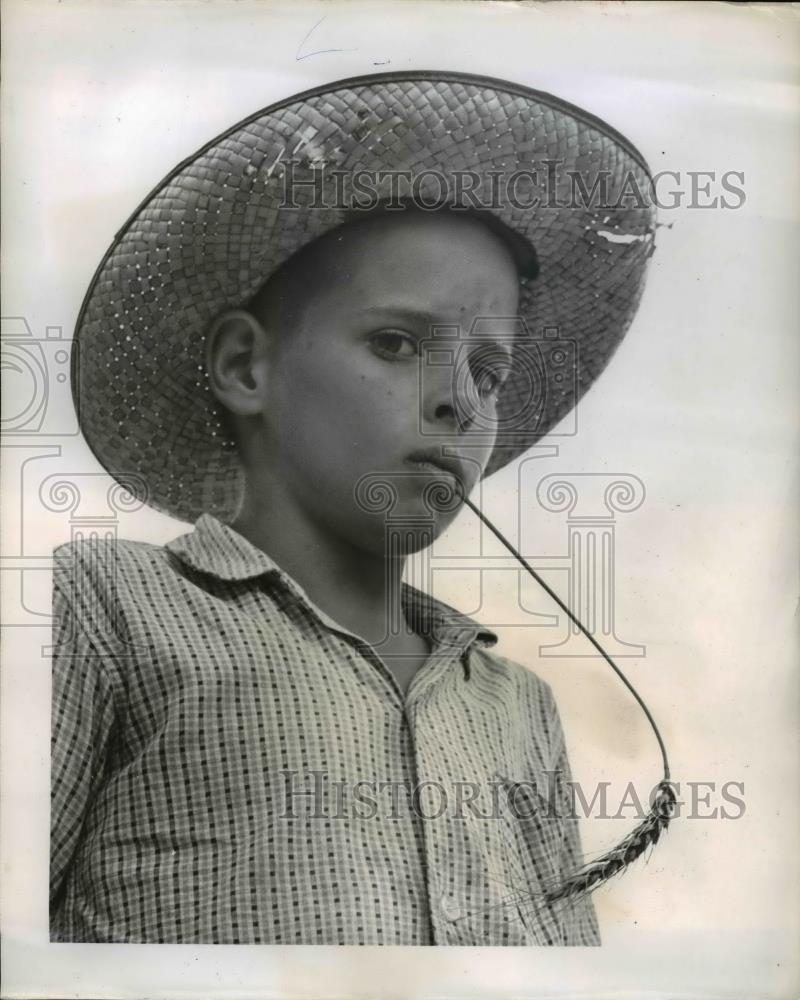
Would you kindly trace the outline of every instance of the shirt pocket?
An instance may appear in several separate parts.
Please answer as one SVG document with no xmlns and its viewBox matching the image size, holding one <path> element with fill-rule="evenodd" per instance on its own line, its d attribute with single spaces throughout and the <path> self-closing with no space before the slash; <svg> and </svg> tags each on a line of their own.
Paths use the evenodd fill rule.
<svg viewBox="0 0 800 1000">
<path fill-rule="evenodd" d="M 557 803 L 541 793 L 534 782 L 516 782 L 504 779 L 506 799 L 501 821 L 501 835 L 505 855 L 510 917 L 514 915 L 523 925 L 533 945 L 559 945 L 566 942 L 566 930 L 562 904 L 547 902 L 546 893 L 558 885 L 562 876 L 561 861 L 565 845 L 566 825 Z"/>
</svg>

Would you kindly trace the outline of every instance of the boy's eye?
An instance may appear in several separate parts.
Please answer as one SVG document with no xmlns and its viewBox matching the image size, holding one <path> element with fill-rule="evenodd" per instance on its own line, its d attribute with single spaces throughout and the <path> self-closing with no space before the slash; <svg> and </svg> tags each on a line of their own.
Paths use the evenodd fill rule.
<svg viewBox="0 0 800 1000">
<path fill-rule="evenodd" d="M 371 344 L 377 349 L 380 354 L 394 358 L 409 358 L 417 355 L 417 339 L 405 331 L 393 329 L 386 329 L 373 334 L 369 339 Z"/>
<path fill-rule="evenodd" d="M 481 378 L 479 385 L 479 392 L 482 397 L 486 398 L 497 393 L 503 381 L 495 373 L 487 372 Z"/>
<path fill-rule="evenodd" d="M 497 394 L 510 373 L 510 364 L 505 355 L 501 361 L 496 355 L 492 358 L 474 359 L 470 365 L 473 379 L 478 393 L 482 398 L 488 398 Z"/>
</svg>

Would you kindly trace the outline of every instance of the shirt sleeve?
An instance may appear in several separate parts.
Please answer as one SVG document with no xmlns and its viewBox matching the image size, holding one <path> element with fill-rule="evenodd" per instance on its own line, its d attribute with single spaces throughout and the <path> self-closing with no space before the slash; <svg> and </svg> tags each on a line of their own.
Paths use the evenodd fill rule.
<svg viewBox="0 0 800 1000">
<path fill-rule="evenodd" d="M 563 730 L 558 709 L 549 686 L 545 686 L 546 690 L 552 753 L 552 769 L 555 773 L 559 799 L 558 807 L 564 819 L 564 835 L 559 866 L 562 878 L 566 878 L 580 868 L 584 862 L 578 819 L 574 814 L 570 792 L 571 772 Z M 598 921 L 591 896 L 587 894 L 559 903 L 563 910 L 564 945 L 596 946 L 601 944 Z"/>
<path fill-rule="evenodd" d="M 102 654 L 83 629 L 81 615 L 74 598 L 85 578 L 79 582 L 79 558 L 71 545 L 57 550 L 53 589 L 53 642 L 51 716 L 51 822 L 50 845 L 50 896 L 51 918 L 78 845 L 88 810 L 101 782 L 115 718 L 113 687 Z"/>
</svg>

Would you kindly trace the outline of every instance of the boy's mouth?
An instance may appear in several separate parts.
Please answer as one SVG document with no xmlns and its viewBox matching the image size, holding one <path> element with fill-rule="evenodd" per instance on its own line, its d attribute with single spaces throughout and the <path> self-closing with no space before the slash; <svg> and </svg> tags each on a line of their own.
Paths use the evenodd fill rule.
<svg viewBox="0 0 800 1000">
<path fill-rule="evenodd" d="M 464 482 L 464 467 L 457 457 L 449 456 L 444 456 L 436 449 L 422 450 L 414 452 L 405 459 L 405 463 L 429 470 L 433 472 L 444 473 L 449 477 L 455 478 L 462 486 Z"/>
</svg>

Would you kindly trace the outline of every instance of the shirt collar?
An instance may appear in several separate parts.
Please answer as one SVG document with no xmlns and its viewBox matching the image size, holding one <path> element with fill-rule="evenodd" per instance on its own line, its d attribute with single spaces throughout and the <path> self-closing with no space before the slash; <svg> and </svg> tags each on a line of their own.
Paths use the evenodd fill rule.
<svg viewBox="0 0 800 1000">
<path fill-rule="evenodd" d="M 202 514 L 193 530 L 167 543 L 166 548 L 184 563 L 196 570 L 225 581 L 244 581 L 267 575 L 290 592 L 327 626 L 341 632 L 346 630 L 315 605 L 302 587 L 267 554 L 230 527 L 209 514 Z M 494 646 L 498 640 L 496 633 L 441 601 L 403 581 L 401 599 L 406 618 L 415 632 L 433 636 L 437 646 L 455 647 L 465 652 L 474 643 L 485 647 Z"/>
</svg>

